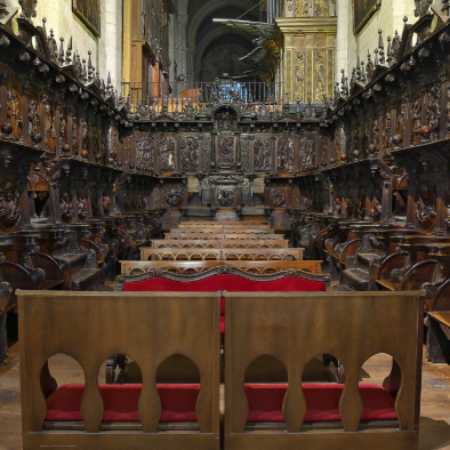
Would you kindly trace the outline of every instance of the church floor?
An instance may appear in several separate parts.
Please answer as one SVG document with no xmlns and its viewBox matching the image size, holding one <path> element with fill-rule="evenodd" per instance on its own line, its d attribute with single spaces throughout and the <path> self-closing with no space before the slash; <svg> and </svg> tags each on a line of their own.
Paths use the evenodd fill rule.
<svg viewBox="0 0 450 450">
<path fill-rule="evenodd" d="M 436 365 L 424 363 L 423 370 L 423 381 L 420 428 L 420 450 L 450 450 L 450 365 Z M 22 450 L 19 360 L 19 351 L 17 342 L 10 350 L 10 355 L 7 367 L 0 368 L 0 450 Z M 369 360 L 363 367 L 363 373 L 362 377 L 364 382 L 370 381 L 377 384 L 381 383 L 390 367 L 390 360 L 384 355 L 378 355 Z M 68 382 L 74 375 L 74 367 L 62 360 L 57 368 L 58 376 L 63 376 Z M 223 388 L 220 395 L 223 396 Z M 220 407 L 223 408 L 223 400 Z"/>
</svg>

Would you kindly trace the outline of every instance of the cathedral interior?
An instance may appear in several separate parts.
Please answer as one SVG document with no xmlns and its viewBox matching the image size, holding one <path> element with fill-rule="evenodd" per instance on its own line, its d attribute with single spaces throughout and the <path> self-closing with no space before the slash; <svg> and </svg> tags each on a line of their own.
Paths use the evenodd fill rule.
<svg viewBox="0 0 450 450">
<path fill-rule="evenodd" d="M 0 0 L 0 450 L 59 448 L 130 450 L 146 448 L 196 450 L 348 449 L 427 450 L 450 449 L 450 0 Z"/>
</svg>

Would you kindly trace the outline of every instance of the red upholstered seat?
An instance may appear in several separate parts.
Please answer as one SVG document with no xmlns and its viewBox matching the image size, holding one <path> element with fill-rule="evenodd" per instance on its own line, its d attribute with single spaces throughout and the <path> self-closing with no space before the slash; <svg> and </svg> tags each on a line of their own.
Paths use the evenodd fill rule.
<svg viewBox="0 0 450 450">
<path fill-rule="evenodd" d="M 158 385 L 157 389 L 161 400 L 162 410 L 160 422 L 174 422 L 197 421 L 195 406 L 200 389 L 200 385 Z M 142 388 L 141 384 L 134 385 L 99 385 L 104 404 L 103 421 L 134 422 L 139 422 L 138 403 Z M 47 400 L 47 406 L 46 421 L 82 421 L 80 409 L 85 385 L 63 385 L 55 390 Z"/>
<path fill-rule="evenodd" d="M 284 397 L 287 389 L 287 385 L 246 385 L 245 389 L 249 405 L 248 422 L 284 422 L 282 407 Z M 340 421 L 339 401 L 345 385 L 333 385 L 303 384 L 303 390 L 307 406 L 307 410 L 304 422 Z M 390 393 L 380 386 L 367 384 L 360 384 L 360 393 L 363 404 L 362 421 L 391 420 L 397 420 L 395 409 L 395 400 Z"/>
<path fill-rule="evenodd" d="M 220 275 L 214 275 L 203 280 L 188 282 L 184 282 L 169 280 L 162 278 L 151 278 L 147 280 L 136 282 L 125 283 L 122 291 L 129 292 L 212 292 L 222 290 L 226 290 L 230 292 L 305 292 L 318 291 L 322 292 L 326 290 L 325 283 L 307 280 L 296 277 L 287 277 L 279 280 L 271 281 L 258 281 L 248 280 L 239 276 L 230 274 L 224 274 Z M 225 302 L 223 297 L 221 300 L 221 315 L 225 316 Z M 221 333 L 223 336 L 225 330 L 223 318 L 221 321 Z"/>
</svg>

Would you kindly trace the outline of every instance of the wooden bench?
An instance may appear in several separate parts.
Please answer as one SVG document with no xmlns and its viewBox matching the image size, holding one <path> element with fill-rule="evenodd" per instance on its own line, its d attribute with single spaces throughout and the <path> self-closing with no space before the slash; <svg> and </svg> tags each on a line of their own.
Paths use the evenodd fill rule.
<svg viewBox="0 0 450 450">
<path fill-rule="evenodd" d="M 141 248 L 141 261 L 145 261 L 149 260 L 156 261 L 184 261 L 231 260 L 242 261 L 246 260 L 253 261 L 297 261 L 303 259 L 303 249 L 208 249 L 181 249 L 161 248 L 157 249 L 151 248 Z"/>
<path fill-rule="evenodd" d="M 222 266 L 229 266 L 238 268 L 248 273 L 261 275 L 287 271 L 294 271 L 308 272 L 314 274 L 321 274 L 321 269 L 322 261 L 225 261 L 220 261 L 121 261 L 122 270 L 120 274 L 124 276 L 145 274 L 154 270 L 159 270 L 163 269 L 169 272 L 186 275 L 200 273 L 212 268 Z"/>
<path fill-rule="evenodd" d="M 395 293 L 349 293 L 269 293 L 245 294 L 224 292 L 227 315 L 227 332 L 225 336 L 225 450 L 232 449 L 288 450 L 293 448 L 354 450 L 369 449 L 410 450 L 418 448 L 423 328 L 423 299 L 419 298 L 423 291 Z M 302 384 L 303 371 L 312 358 L 321 353 L 330 353 L 343 363 L 346 374 L 345 385 L 332 385 Z M 262 355 L 270 355 L 278 359 L 287 369 L 289 385 L 256 385 L 245 382 L 246 369 Z M 377 353 L 389 353 L 394 359 L 391 375 L 385 381 L 383 387 L 359 384 L 361 368 L 365 361 Z"/>
<path fill-rule="evenodd" d="M 23 449 L 28 450 L 47 447 L 91 449 L 137 449 L 150 448 L 219 450 L 219 427 L 220 293 L 135 293 L 131 295 L 121 292 L 93 293 L 19 292 L 19 318 L 23 431 Z M 114 353 L 130 354 L 139 365 L 145 385 L 119 386 L 98 385 L 99 370 L 106 359 Z M 160 365 L 173 355 L 184 355 L 195 363 L 200 374 L 201 390 L 199 385 L 156 385 L 155 376 Z M 69 385 L 57 386 L 49 371 L 48 359 L 61 352 L 76 359 L 85 373 L 86 385 Z"/>
<path fill-rule="evenodd" d="M 289 246 L 289 240 L 239 240 L 237 243 L 236 240 L 166 240 L 160 239 L 162 240 L 151 240 L 152 248 L 156 249 L 165 248 L 181 249 L 183 248 L 187 249 L 192 248 L 206 249 L 211 248 L 215 249 L 232 248 L 239 248 L 243 249 L 248 248 L 287 249 Z"/>
<path fill-rule="evenodd" d="M 284 234 L 266 234 L 262 237 L 261 235 L 255 234 L 233 234 L 211 233 L 165 233 L 165 238 L 168 240 L 231 240 L 285 240 Z"/>
<path fill-rule="evenodd" d="M 179 275 L 164 271 L 155 271 L 134 277 L 118 277 L 119 289 L 128 292 L 146 292 L 150 291 L 157 292 L 177 291 L 190 292 L 211 292 L 225 289 L 242 292 L 291 291 L 301 292 L 312 291 L 326 291 L 330 285 L 330 276 L 326 274 L 322 275 L 314 275 L 302 272 L 291 273 L 287 271 L 269 275 L 255 275 L 246 273 L 239 269 L 228 266 L 229 267 L 216 267 L 205 271 L 200 274 L 188 275 Z M 127 365 L 124 355 L 117 355 L 107 364 L 106 379 L 113 383 L 115 378 L 115 369 L 119 364 L 126 378 L 130 373 L 130 378 L 133 379 L 133 366 Z M 285 371 L 274 366 L 271 373 L 271 381 L 279 381 L 286 382 Z M 225 332 L 225 308 L 224 299 L 221 298 L 221 333 L 222 339 Z M 259 377 L 260 367 L 256 367 L 251 376 L 252 380 L 257 381 Z M 322 369 L 325 374 L 332 377 L 333 375 L 330 369 L 323 367 Z M 188 373 L 194 370 L 185 364 L 184 372 Z M 221 378 L 223 378 L 223 367 L 221 367 Z M 261 365 L 268 361 L 261 360 Z"/>
</svg>

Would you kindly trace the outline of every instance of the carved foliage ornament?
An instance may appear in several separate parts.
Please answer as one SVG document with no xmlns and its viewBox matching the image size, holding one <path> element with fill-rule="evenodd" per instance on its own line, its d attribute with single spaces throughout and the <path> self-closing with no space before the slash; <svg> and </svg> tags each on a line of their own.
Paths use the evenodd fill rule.
<svg viewBox="0 0 450 450">
<path fill-rule="evenodd" d="M 224 207 L 228 207 L 232 205 L 233 204 L 235 200 L 236 190 L 234 187 L 228 187 L 224 188 L 219 188 L 217 191 L 217 201 L 220 205 Z"/>
</svg>

